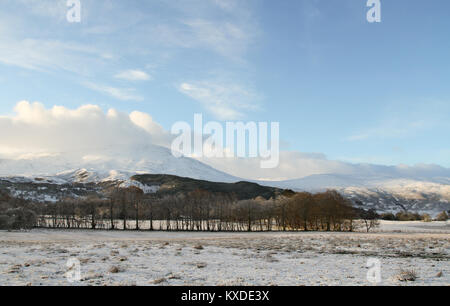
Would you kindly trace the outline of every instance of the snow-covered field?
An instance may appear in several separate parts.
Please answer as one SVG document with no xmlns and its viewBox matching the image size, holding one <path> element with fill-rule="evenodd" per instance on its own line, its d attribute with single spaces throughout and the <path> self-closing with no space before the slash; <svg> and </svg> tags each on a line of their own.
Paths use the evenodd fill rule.
<svg viewBox="0 0 450 306">
<path fill-rule="evenodd" d="M 373 258 L 380 260 L 381 285 L 450 285 L 450 230 L 449 223 L 383 222 L 379 231 L 375 233 L 265 233 L 132 232 L 39 230 L 27 232 L 0 232 L 0 285 L 373 285 L 367 279 L 367 273 L 373 269 L 367 267 L 368 259 Z M 80 263 L 81 280 L 70 283 L 66 276 L 73 274 L 77 269 L 68 270 L 66 264 L 70 258 Z M 400 281 L 396 279 L 401 270 L 414 271 L 417 277 L 415 281 Z"/>
</svg>

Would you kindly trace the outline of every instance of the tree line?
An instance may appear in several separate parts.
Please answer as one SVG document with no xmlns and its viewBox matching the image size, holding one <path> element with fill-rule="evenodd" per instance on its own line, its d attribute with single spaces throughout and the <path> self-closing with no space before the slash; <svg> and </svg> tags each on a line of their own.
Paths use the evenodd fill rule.
<svg viewBox="0 0 450 306">
<path fill-rule="evenodd" d="M 425 222 L 440 221 L 447 221 L 449 217 L 447 212 L 443 211 L 437 215 L 434 219 L 427 213 L 420 214 L 416 212 L 406 212 L 403 211 L 399 212 L 395 213 L 397 214 L 389 213 L 384 213 L 380 215 L 380 219 L 384 220 L 393 221 L 421 221 Z"/>
<path fill-rule="evenodd" d="M 355 208 L 351 202 L 336 191 L 328 191 L 314 194 L 306 192 L 287 192 L 275 199 L 258 198 L 247 200 L 237 200 L 233 194 L 225 193 L 214 193 L 198 189 L 191 192 L 171 195 L 146 194 L 139 188 L 133 186 L 126 188 L 114 188 L 103 197 L 68 198 L 55 203 L 35 203 L 21 199 L 10 198 L 6 201 L 0 201 L 0 228 L 30 228 L 34 227 L 49 228 L 82 229 L 141 230 L 190 231 L 354 231 L 362 226 L 368 231 L 378 225 L 377 220 L 379 216 L 374 212 Z"/>
</svg>

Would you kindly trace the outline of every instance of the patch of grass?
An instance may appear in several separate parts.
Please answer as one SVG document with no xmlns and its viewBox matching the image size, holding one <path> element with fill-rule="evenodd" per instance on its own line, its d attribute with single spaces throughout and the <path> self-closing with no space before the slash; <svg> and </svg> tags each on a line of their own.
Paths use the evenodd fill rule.
<svg viewBox="0 0 450 306">
<path fill-rule="evenodd" d="M 396 279 L 403 282 L 414 281 L 418 278 L 417 274 L 415 270 L 407 270 L 401 269 L 399 273 L 396 275 Z"/>
<path fill-rule="evenodd" d="M 113 274 L 121 272 L 123 270 L 120 267 L 116 266 L 111 266 L 108 271 L 109 273 L 113 273 Z"/>
<path fill-rule="evenodd" d="M 160 284 L 168 281 L 164 278 L 160 278 L 160 279 L 153 280 L 152 283 L 155 284 Z"/>
<path fill-rule="evenodd" d="M 179 280 L 182 278 L 180 275 L 170 274 L 168 277 L 168 279 Z"/>
</svg>

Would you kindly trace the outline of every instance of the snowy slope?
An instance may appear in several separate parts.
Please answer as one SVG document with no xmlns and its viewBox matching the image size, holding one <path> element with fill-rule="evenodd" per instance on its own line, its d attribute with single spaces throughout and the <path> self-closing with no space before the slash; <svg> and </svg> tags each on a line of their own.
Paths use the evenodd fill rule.
<svg viewBox="0 0 450 306">
<path fill-rule="evenodd" d="M 275 185 L 278 187 L 295 189 L 299 190 L 316 191 L 332 188 L 362 187 L 371 188 L 396 188 L 413 187 L 419 189 L 427 190 L 433 186 L 437 186 L 450 187 L 450 177 L 414 177 L 397 175 L 399 176 L 361 176 L 338 174 L 324 174 L 320 175 L 313 175 L 299 179 L 275 182 L 267 182 L 264 184 L 270 184 Z"/>
<path fill-rule="evenodd" d="M 54 182 L 96 182 L 108 180 L 125 180 L 136 173 L 161 174 L 169 174 L 206 180 L 222 182 L 234 182 L 238 179 L 195 160 L 188 158 L 175 158 L 167 148 L 153 145 L 131 147 L 114 147 L 92 150 L 87 154 L 86 152 L 80 153 L 75 152 L 54 154 L 43 156 L 18 158 L 16 159 L 0 160 L 0 177 L 24 177 L 28 178 L 45 177 L 51 177 Z"/>
<path fill-rule="evenodd" d="M 383 175 L 379 172 L 375 175 L 365 174 L 365 176 L 360 176 L 336 174 L 316 175 L 306 177 L 301 179 L 278 182 L 264 182 L 261 184 L 282 188 L 287 188 L 299 191 L 307 191 L 312 192 L 323 191 L 329 189 L 334 189 L 339 191 L 353 200 L 362 202 L 366 208 L 373 208 L 380 212 L 408 210 L 409 211 L 425 212 L 434 215 L 445 210 L 450 210 L 450 181 L 449 177 L 444 177 L 440 176 L 436 177 L 430 176 L 430 173 L 421 173 L 415 178 L 411 175 L 389 173 L 388 175 Z"/>
</svg>

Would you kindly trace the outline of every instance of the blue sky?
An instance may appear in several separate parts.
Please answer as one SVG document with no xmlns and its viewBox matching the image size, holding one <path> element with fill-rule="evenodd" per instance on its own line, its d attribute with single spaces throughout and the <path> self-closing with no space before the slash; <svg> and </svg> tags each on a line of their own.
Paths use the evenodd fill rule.
<svg viewBox="0 0 450 306">
<path fill-rule="evenodd" d="M 73 109 L 85 104 L 97 104 L 105 110 L 112 108 L 125 112 L 138 111 L 148 113 L 168 131 L 175 121 L 193 121 L 193 113 L 202 113 L 207 120 L 279 121 L 283 150 L 325 154 L 328 159 L 356 163 L 371 163 L 387 165 L 429 163 L 450 167 L 450 58 L 449 20 L 450 4 L 447 0 L 420 1 L 414 0 L 382 1 L 382 23 L 368 23 L 366 19 L 366 0 L 289 0 L 283 1 L 261 0 L 179 0 L 126 1 L 82 0 L 81 23 L 69 23 L 66 19 L 66 0 L 2 0 L 0 7 L 0 115 L 11 116 L 15 105 L 21 100 L 38 101 L 50 108 L 57 104 Z"/>
</svg>

